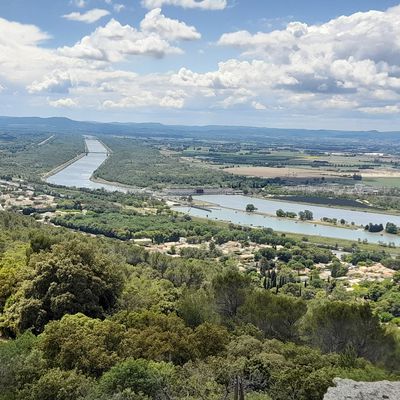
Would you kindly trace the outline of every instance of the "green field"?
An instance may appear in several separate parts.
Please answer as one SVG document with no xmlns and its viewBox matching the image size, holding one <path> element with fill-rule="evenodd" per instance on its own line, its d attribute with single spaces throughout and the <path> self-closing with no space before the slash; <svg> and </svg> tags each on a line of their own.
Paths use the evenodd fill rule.
<svg viewBox="0 0 400 400">
<path fill-rule="evenodd" d="M 377 187 L 396 188 L 400 188 L 400 177 L 389 177 L 387 178 L 384 177 L 380 178 L 367 178 L 363 179 L 363 183 L 364 183 L 370 186 Z"/>
</svg>

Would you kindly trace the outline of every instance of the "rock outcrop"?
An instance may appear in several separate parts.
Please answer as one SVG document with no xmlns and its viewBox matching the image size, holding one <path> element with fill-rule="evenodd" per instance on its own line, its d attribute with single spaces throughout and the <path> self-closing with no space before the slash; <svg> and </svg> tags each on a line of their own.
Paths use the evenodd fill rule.
<svg viewBox="0 0 400 400">
<path fill-rule="evenodd" d="M 377 382 L 357 382 L 352 380 L 336 378 L 334 382 L 336 386 L 329 389 L 327 393 L 324 397 L 324 400 L 396 400 L 400 400 L 400 382 L 381 381 Z"/>
</svg>

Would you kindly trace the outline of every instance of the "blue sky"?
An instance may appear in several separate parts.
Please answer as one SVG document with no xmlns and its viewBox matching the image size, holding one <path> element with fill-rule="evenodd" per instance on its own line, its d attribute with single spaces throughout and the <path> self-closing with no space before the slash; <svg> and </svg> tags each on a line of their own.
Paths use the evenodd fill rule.
<svg viewBox="0 0 400 400">
<path fill-rule="evenodd" d="M 400 116 L 400 2 L 387 0 L 318 1 L 224 0 L 15 0 L 0 2 L 0 115 L 66 116 L 82 120 L 117 121 L 150 121 L 177 124 L 227 124 L 284 127 L 399 130 Z"/>
</svg>

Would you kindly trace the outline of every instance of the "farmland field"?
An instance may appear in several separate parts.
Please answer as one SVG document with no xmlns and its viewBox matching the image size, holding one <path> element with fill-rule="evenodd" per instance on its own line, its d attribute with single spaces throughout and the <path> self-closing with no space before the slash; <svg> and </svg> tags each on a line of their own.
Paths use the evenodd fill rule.
<svg viewBox="0 0 400 400">
<path fill-rule="evenodd" d="M 303 168 L 290 168 L 286 167 L 282 168 L 266 167 L 250 167 L 242 166 L 238 167 L 228 168 L 224 170 L 235 175 L 251 176 L 255 177 L 270 178 L 280 177 L 301 178 L 331 176 L 335 176 L 340 177 L 345 175 L 338 172 L 317 169 Z"/>
<path fill-rule="evenodd" d="M 395 177 L 391 176 L 387 177 L 370 177 L 364 180 L 364 183 L 370 186 L 377 187 L 396 188 L 400 188 L 400 176 Z"/>
<path fill-rule="evenodd" d="M 293 168 L 285 167 L 281 168 L 269 167 L 261 167 L 241 166 L 239 167 L 226 168 L 225 171 L 235 175 L 239 175 L 266 178 L 273 178 L 277 177 L 286 178 L 319 178 L 328 176 L 331 177 L 347 177 L 356 172 L 367 178 L 381 178 L 390 179 L 397 178 L 397 182 L 399 182 L 400 174 L 400 170 L 390 169 L 367 169 L 363 170 L 355 169 L 347 171 L 316 168 Z"/>
</svg>

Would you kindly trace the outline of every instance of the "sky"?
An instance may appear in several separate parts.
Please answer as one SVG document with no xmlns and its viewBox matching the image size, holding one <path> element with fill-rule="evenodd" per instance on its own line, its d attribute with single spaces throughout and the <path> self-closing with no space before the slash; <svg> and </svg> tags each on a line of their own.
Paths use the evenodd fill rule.
<svg viewBox="0 0 400 400">
<path fill-rule="evenodd" d="M 204 125 L 209 124 L 321 129 L 366 130 L 400 130 L 400 0 L 283 0 L 0 0 L 0 115 L 15 116 L 64 116 L 79 120 L 134 122 L 159 122 L 169 124 Z"/>
</svg>

